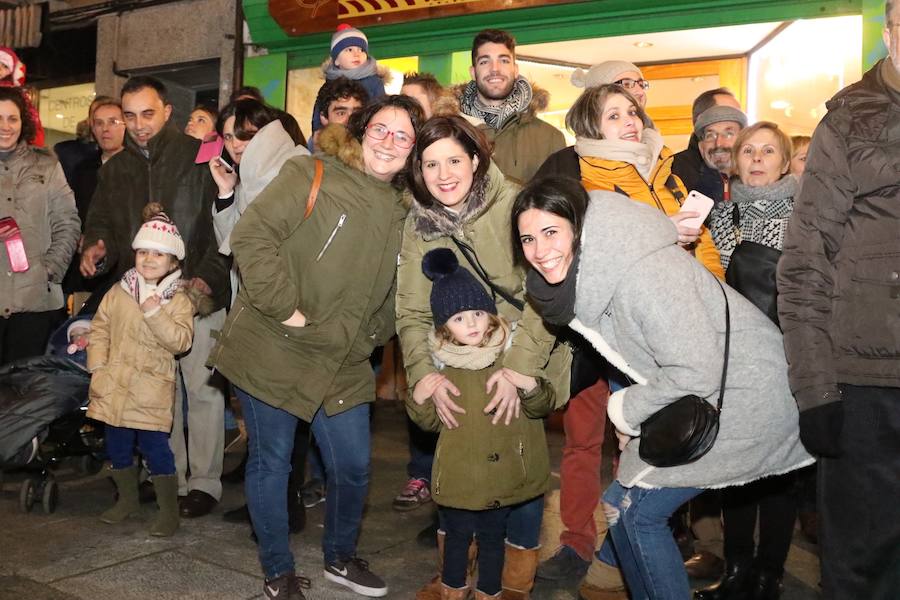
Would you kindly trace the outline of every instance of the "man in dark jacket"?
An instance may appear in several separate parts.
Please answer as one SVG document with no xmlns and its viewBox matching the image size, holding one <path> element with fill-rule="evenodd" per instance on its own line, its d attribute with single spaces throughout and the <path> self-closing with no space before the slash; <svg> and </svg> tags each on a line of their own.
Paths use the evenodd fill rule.
<svg viewBox="0 0 900 600">
<path fill-rule="evenodd" d="M 784 334 L 791 386 L 800 407 L 800 437 L 809 451 L 818 455 L 820 534 L 823 598 L 831 599 L 896 597 L 897 589 L 886 589 L 900 559 L 900 523 L 896 507 L 900 492 L 900 266 L 900 66 L 900 5 L 888 1 L 883 36 L 890 55 L 864 74 L 862 80 L 839 92 L 827 105 L 829 111 L 815 131 L 778 269 L 779 315 Z"/>
<path fill-rule="evenodd" d="M 181 266 L 185 279 L 211 299 L 211 314 L 195 317 L 194 339 L 190 352 L 180 358 L 177 398 L 181 398 L 181 387 L 186 388 L 188 413 L 185 423 L 181 402 L 175 402 L 175 421 L 171 441 L 179 477 L 179 495 L 186 495 L 181 504 L 181 516 L 195 517 L 207 514 L 220 499 L 224 435 L 224 400 L 221 388 L 210 383 L 211 371 L 204 366 L 212 346 L 211 331 L 220 329 L 224 321 L 226 304 L 230 296 L 228 266 L 224 257 L 218 253 L 211 219 L 211 206 L 216 196 L 216 188 L 207 165 L 194 162 L 201 141 L 186 136 L 169 123 L 172 107 L 166 100 L 166 88 L 160 81 L 149 77 L 133 77 L 122 89 L 122 105 L 128 134 L 124 150 L 113 157 L 100 170 L 97 188 L 90 206 L 84 232 L 81 271 L 87 278 L 108 270 L 117 278 L 135 265 L 131 242 L 142 222 L 142 210 L 149 201 L 160 202 L 185 239 L 186 259 Z M 189 431 L 187 441 L 184 434 L 185 425 Z M 189 466 L 190 481 L 185 480 Z"/>
<path fill-rule="evenodd" d="M 707 171 L 707 176 L 716 176 L 715 172 L 708 168 L 704 169 L 705 161 L 701 153 L 700 140 L 697 135 L 691 135 L 688 148 L 675 155 L 672 166 L 672 172 L 680 178 L 688 191 L 695 190 L 700 191 L 698 187 L 702 171 Z M 728 106 L 741 111 L 740 104 L 731 91 L 723 87 L 702 92 L 694 101 L 692 107 L 692 120 L 695 130 L 698 118 L 702 113 L 715 106 Z"/>
</svg>

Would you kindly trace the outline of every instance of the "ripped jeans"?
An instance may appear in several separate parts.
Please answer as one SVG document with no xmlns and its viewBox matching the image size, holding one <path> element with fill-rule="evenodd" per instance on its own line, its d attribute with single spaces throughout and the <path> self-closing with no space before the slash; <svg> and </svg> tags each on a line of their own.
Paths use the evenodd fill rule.
<svg viewBox="0 0 900 600">
<path fill-rule="evenodd" d="M 625 488 L 618 482 L 613 482 L 603 495 L 603 507 L 609 526 L 608 534 L 597 556 L 602 562 L 619 567 L 628 586 L 632 600 L 684 600 L 691 597 L 690 586 L 680 553 L 668 524 L 669 517 L 684 503 L 701 493 L 702 489 L 688 488 L 668 488 L 646 489 L 637 487 Z"/>
</svg>

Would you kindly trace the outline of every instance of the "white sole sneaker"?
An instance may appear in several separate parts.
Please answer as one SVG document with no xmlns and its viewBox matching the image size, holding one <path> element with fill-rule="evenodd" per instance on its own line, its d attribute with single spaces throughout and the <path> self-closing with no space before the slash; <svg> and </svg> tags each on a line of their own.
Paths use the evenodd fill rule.
<svg viewBox="0 0 900 600">
<path fill-rule="evenodd" d="M 358 584 L 338 574 L 333 573 L 326 569 L 323 571 L 325 579 L 346 587 L 361 595 L 369 597 L 383 597 L 387 595 L 388 589 L 386 586 L 382 588 L 373 588 Z"/>
</svg>

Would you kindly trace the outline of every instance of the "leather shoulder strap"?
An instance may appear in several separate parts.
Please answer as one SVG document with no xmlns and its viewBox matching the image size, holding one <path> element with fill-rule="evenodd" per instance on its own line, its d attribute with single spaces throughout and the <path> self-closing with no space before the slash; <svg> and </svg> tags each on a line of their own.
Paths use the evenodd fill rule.
<svg viewBox="0 0 900 600">
<path fill-rule="evenodd" d="M 315 159 L 315 171 L 314 176 L 307 200 L 304 216 L 304 221 L 310 216 L 313 211 L 321 184 L 323 176 L 323 162 L 319 159 Z"/>
</svg>

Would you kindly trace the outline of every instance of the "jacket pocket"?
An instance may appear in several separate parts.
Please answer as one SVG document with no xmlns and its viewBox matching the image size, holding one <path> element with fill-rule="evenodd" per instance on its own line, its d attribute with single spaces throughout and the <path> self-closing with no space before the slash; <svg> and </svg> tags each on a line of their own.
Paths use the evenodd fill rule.
<svg viewBox="0 0 900 600">
<path fill-rule="evenodd" d="M 339 231 L 343 226 L 347 218 L 347 213 L 342 213 L 326 241 L 314 261 L 319 262 L 327 250 L 334 240 Z"/>
</svg>

